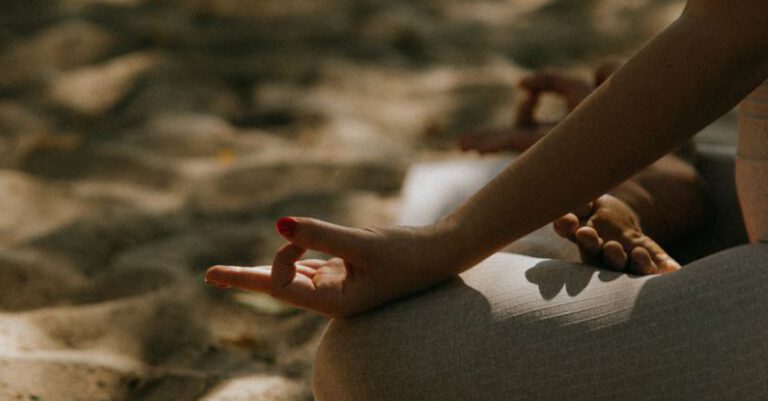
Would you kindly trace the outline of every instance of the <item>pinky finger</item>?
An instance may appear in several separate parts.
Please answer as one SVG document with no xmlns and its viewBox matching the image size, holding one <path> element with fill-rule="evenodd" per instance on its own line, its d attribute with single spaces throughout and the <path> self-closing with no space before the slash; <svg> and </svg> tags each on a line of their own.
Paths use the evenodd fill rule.
<svg viewBox="0 0 768 401">
<path fill-rule="evenodd" d="M 640 275 L 649 275 L 657 273 L 657 267 L 653 261 L 649 253 L 645 248 L 638 246 L 633 249 L 631 253 L 631 261 L 632 273 Z"/>
</svg>

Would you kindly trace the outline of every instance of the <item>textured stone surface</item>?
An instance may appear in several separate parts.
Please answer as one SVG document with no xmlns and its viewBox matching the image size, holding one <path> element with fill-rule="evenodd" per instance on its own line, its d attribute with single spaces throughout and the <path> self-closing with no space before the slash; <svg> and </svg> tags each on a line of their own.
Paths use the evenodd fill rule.
<svg viewBox="0 0 768 401">
<path fill-rule="evenodd" d="M 49 98 L 55 105 L 68 108 L 79 113 L 92 116 L 101 114 L 110 110 L 128 94 L 137 85 L 137 80 L 159 61 L 156 55 L 145 53 L 137 53 L 119 57 L 104 64 L 93 67 L 86 67 L 61 74 L 53 82 L 49 90 Z"/>
<path fill-rule="evenodd" d="M 113 48 L 116 44 L 116 38 L 108 29 L 86 21 L 74 19 L 75 20 L 65 20 L 32 35 L 16 40 L 0 53 L 0 88 L 34 84 L 52 78 L 61 72 L 102 60 L 111 53 Z"/>
</svg>

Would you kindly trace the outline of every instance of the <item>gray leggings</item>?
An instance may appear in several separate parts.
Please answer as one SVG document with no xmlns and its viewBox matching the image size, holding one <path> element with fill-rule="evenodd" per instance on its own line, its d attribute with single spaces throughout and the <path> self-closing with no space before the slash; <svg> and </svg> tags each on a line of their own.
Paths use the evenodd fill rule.
<svg viewBox="0 0 768 401">
<path fill-rule="evenodd" d="M 768 399 L 768 244 L 741 246 L 695 262 L 671 275 L 638 278 L 570 263 L 499 253 L 455 280 L 423 293 L 391 304 L 355 318 L 335 321 L 329 325 L 318 351 L 314 375 L 314 390 L 317 401 L 376 400 L 643 400 Z"/>
</svg>

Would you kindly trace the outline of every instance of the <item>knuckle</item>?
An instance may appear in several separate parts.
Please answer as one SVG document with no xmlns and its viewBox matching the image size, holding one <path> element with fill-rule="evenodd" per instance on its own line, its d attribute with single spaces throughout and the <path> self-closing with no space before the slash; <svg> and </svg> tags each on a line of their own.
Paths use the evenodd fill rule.
<svg viewBox="0 0 768 401">
<path fill-rule="evenodd" d="M 273 264 L 284 263 L 282 264 L 294 262 L 300 258 L 305 251 L 305 249 L 296 245 L 292 243 L 287 243 L 280 248 L 276 253 Z"/>
</svg>

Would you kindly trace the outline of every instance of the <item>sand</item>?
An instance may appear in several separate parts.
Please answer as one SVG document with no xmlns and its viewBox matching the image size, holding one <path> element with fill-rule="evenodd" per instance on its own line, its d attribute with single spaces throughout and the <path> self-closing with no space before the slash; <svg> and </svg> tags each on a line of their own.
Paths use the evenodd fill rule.
<svg viewBox="0 0 768 401">
<path fill-rule="evenodd" d="M 155 1 L 131 0 L 33 0 L 0 5 L 0 400 L 90 401 L 101 400 L 310 400 L 311 359 L 326 320 L 257 295 L 205 287 L 202 274 L 212 264 L 265 264 L 282 241 L 273 230 L 273 220 L 284 215 L 307 215 L 353 225 L 382 225 L 396 222 L 402 209 L 400 194 L 407 168 L 418 161 L 477 157 L 455 151 L 455 135 L 471 127 L 504 125 L 511 120 L 517 80 L 530 69 L 551 64 L 587 73 L 589 64 L 605 55 L 631 52 L 679 12 L 680 1 L 609 2 L 591 0 L 583 10 L 568 0 L 521 0 L 464 2 L 236 0 Z M 554 119 L 562 112 L 562 103 L 549 98 L 541 116 Z"/>
</svg>

